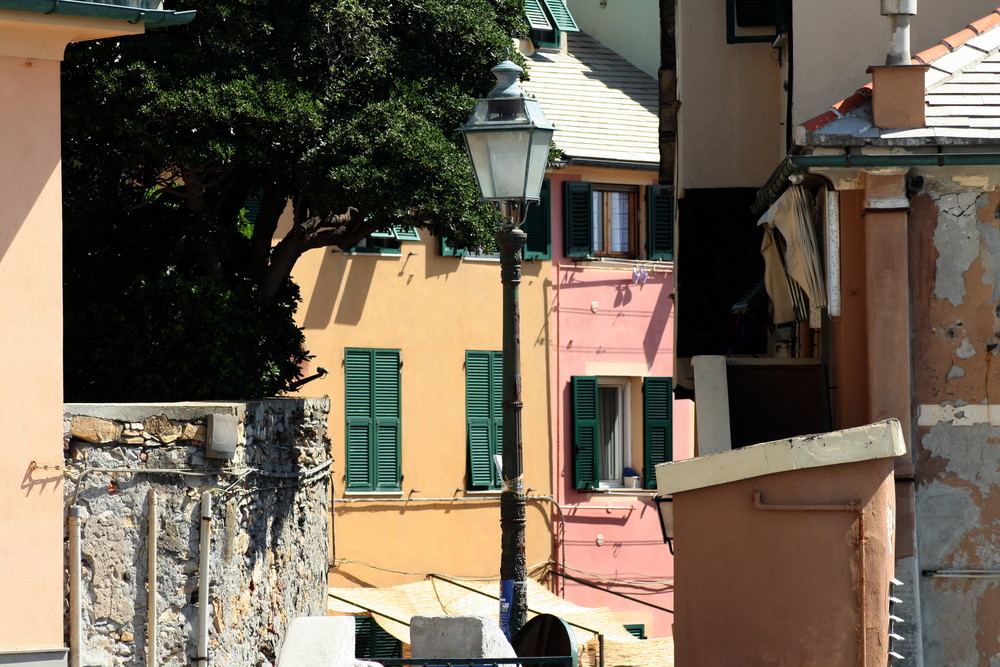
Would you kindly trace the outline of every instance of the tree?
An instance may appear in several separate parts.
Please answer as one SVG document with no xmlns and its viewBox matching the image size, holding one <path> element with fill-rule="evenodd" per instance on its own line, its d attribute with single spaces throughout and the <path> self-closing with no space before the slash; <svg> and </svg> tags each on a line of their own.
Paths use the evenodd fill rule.
<svg viewBox="0 0 1000 667">
<path fill-rule="evenodd" d="M 349 248 L 372 232 L 397 224 L 425 227 L 461 247 L 489 245 L 497 221 L 490 209 L 480 204 L 469 165 L 455 132 L 493 82 L 489 73 L 522 25 L 523 0 L 174 0 L 169 8 L 199 10 L 193 24 L 149 31 L 145 36 L 78 44 L 68 49 L 63 78 L 64 135 L 66 332 L 67 400 L 166 400 L 245 397 L 278 393 L 295 377 L 306 354 L 293 318 L 299 293 L 289 277 L 296 261 L 307 250 L 323 247 Z M 291 229 L 278 229 L 285 207 L 291 212 Z M 260 209 L 250 216 L 247 201 L 255 201 Z"/>
</svg>

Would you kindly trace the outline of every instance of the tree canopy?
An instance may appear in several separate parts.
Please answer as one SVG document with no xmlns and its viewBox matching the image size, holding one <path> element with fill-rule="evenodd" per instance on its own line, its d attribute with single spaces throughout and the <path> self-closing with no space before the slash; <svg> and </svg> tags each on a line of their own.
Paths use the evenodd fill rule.
<svg viewBox="0 0 1000 667">
<path fill-rule="evenodd" d="M 329 246 L 348 249 L 372 232 L 397 224 L 426 227 L 458 246 L 488 245 L 496 224 L 490 209 L 480 205 L 470 166 L 454 130 L 470 115 L 474 99 L 493 87 L 490 71 L 510 45 L 510 36 L 523 28 L 523 0 L 172 0 L 168 8 L 199 11 L 191 25 L 152 30 L 147 35 L 71 45 L 63 70 L 64 205 L 66 309 L 66 394 L 68 400 L 199 400 L 274 395 L 296 377 L 307 354 L 293 317 L 299 293 L 289 277 L 296 261 L 307 250 Z M 292 229 L 279 231 L 279 216 L 289 207 Z M 249 215 L 247 200 L 259 203 Z"/>
</svg>

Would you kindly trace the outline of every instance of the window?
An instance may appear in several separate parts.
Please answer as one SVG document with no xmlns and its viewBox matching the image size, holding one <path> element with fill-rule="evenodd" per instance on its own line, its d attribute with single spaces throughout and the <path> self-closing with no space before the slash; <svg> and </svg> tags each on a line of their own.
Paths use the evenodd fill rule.
<svg viewBox="0 0 1000 667">
<path fill-rule="evenodd" d="M 549 179 L 545 179 L 542 184 L 539 201 L 528 206 L 522 228 L 526 232 L 527 237 L 523 253 L 523 259 L 551 259 L 551 187 Z M 481 258 L 499 258 L 499 252 L 484 252 L 480 251 L 472 252 L 454 248 L 449 244 L 447 239 L 441 238 L 441 255 L 446 256 Z"/>
<path fill-rule="evenodd" d="M 600 257 L 639 258 L 639 187 L 595 184 L 568 180 L 565 184 L 564 197 L 565 250 L 567 257 Z M 647 186 L 645 190 L 646 198 L 646 259 L 657 260 L 673 259 L 673 192 L 670 186 Z"/>
<path fill-rule="evenodd" d="M 500 489 L 500 476 L 493 458 L 501 452 L 502 430 L 502 352 L 490 351 L 466 351 L 466 418 L 468 471 L 467 476 L 467 488 L 475 490 Z"/>
<path fill-rule="evenodd" d="M 645 624 L 625 624 L 623 627 L 631 634 L 637 639 L 643 640 L 647 639 L 645 631 Z"/>
<path fill-rule="evenodd" d="M 402 657 L 402 643 L 379 626 L 371 616 L 355 615 L 355 655 L 356 659 L 372 660 Z"/>
<path fill-rule="evenodd" d="M 347 348 L 345 352 L 346 487 L 346 491 L 399 491 L 401 487 L 401 443 L 400 350 Z"/>
<path fill-rule="evenodd" d="M 349 252 L 366 253 L 401 254 L 401 241 L 419 241 L 420 237 L 415 228 L 395 225 L 387 231 L 374 232 L 350 249 Z"/>
<path fill-rule="evenodd" d="M 530 28 L 530 36 L 534 44 L 538 47 L 559 47 L 561 43 L 561 32 L 575 32 L 579 30 L 564 0 L 525 0 L 525 12 Z"/>
<path fill-rule="evenodd" d="M 632 445 L 633 439 L 630 424 L 631 404 L 631 380 L 627 378 L 600 378 L 593 376 L 578 376 L 571 379 L 572 409 L 572 451 L 575 488 L 582 489 L 622 486 L 627 469 L 633 468 Z M 671 378 L 648 377 L 643 381 L 643 424 L 642 457 L 645 488 L 655 488 L 655 465 L 670 460 L 672 455 Z"/>
</svg>

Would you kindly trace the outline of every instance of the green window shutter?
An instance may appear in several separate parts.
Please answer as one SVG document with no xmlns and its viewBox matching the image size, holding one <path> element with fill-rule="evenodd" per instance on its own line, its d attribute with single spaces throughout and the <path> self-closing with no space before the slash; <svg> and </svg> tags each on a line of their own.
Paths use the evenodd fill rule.
<svg viewBox="0 0 1000 667">
<path fill-rule="evenodd" d="M 593 255 L 592 227 L 592 184 L 576 181 L 566 181 L 564 188 L 565 254 L 568 257 L 587 257 Z"/>
<path fill-rule="evenodd" d="M 374 442 L 372 402 L 372 380 L 374 364 L 374 350 L 348 348 L 345 352 L 346 488 L 348 490 L 369 490 L 373 489 L 372 462 L 372 450 Z"/>
<path fill-rule="evenodd" d="M 540 4 L 542 0 L 525 0 L 525 13 L 530 25 L 532 29 L 552 30 L 553 28 L 546 15 L 544 10 Z"/>
<path fill-rule="evenodd" d="M 371 616 L 363 616 L 359 615 L 355 617 L 355 633 L 356 637 L 355 652 L 355 658 L 367 660 L 389 658 L 402 658 L 402 645 L 400 641 L 381 628 Z"/>
<path fill-rule="evenodd" d="M 345 354 L 346 489 L 360 491 L 399 490 L 401 480 L 399 351 L 347 348 Z"/>
<path fill-rule="evenodd" d="M 392 229 L 395 238 L 400 241 L 420 241 L 420 237 L 416 228 L 409 226 L 394 225 Z"/>
<path fill-rule="evenodd" d="M 461 257 L 466 255 L 467 251 L 463 249 L 456 249 L 449 244 L 447 239 L 442 237 L 440 240 L 440 251 L 442 256 L 446 256 Z"/>
<path fill-rule="evenodd" d="M 248 223 L 252 225 L 256 223 L 262 206 L 262 199 L 257 196 L 251 196 L 246 199 L 243 206 L 245 217 Z"/>
<path fill-rule="evenodd" d="M 374 376 L 373 409 L 376 430 L 374 471 L 376 490 L 399 490 L 401 481 L 401 449 L 400 428 L 401 424 L 400 363 L 399 350 L 374 350 Z"/>
<path fill-rule="evenodd" d="M 543 0 L 556 27 L 560 30 L 568 32 L 578 32 L 579 29 L 568 8 L 563 0 Z"/>
<path fill-rule="evenodd" d="M 637 639 L 643 640 L 647 639 L 645 632 L 645 624 L 625 624 L 623 627 L 631 634 Z"/>
<path fill-rule="evenodd" d="M 654 260 L 673 260 L 673 186 L 647 186 L 647 244 L 648 258 Z"/>
<path fill-rule="evenodd" d="M 483 489 L 499 489 L 500 481 L 494 462 L 494 455 L 499 453 L 502 434 L 502 352 L 466 351 L 466 388 L 468 483 L 470 488 Z"/>
<path fill-rule="evenodd" d="M 540 193 L 540 201 L 534 204 L 529 205 L 522 228 L 527 234 L 527 239 L 523 255 L 525 259 L 551 259 L 551 185 L 549 179 L 544 179 Z"/>
<path fill-rule="evenodd" d="M 644 379 L 643 394 L 644 436 L 644 466 L 645 488 L 656 489 L 655 465 L 672 460 L 672 377 L 648 377 Z"/>
<path fill-rule="evenodd" d="M 599 486 L 599 458 L 598 443 L 599 435 L 598 412 L 598 381 L 596 376 L 576 376 L 571 379 L 572 397 L 572 431 L 573 437 L 572 446 L 574 485 L 578 489 L 591 489 Z"/>
</svg>

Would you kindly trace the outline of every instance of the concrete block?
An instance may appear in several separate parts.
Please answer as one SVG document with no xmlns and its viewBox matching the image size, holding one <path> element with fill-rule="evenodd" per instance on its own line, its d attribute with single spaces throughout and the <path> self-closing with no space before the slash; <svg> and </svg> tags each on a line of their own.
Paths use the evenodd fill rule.
<svg viewBox="0 0 1000 667">
<path fill-rule="evenodd" d="M 299 617 L 292 620 L 287 629 L 277 663 L 278 667 L 365 667 L 378 664 L 356 660 L 355 655 L 355 619 L 350 616 L 317 616 L 315 617 Z"/>
<path fill-rule="evenodd" d="M 496 658 L 517 657 L 515 652 L 500 629 L 496 620 L 488 616 L 469 615 L 465 616 L 416 616 L 412 618 L 410 630 L 412 653 L 413 658 L 455 658 L 478 657 Z"/>
</svg>

